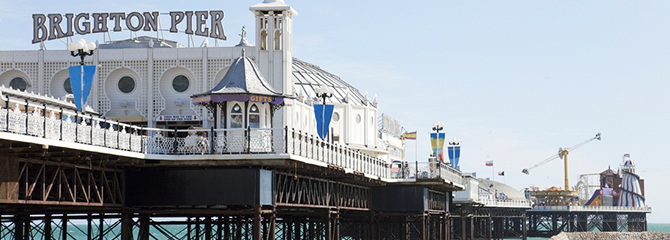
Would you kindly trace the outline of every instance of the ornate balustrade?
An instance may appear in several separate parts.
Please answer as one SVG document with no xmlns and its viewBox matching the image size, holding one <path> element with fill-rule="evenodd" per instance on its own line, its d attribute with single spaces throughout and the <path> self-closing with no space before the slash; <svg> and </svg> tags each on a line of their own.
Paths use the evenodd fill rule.
<svg viewBox="0 0 670 240">
<path fill-rule="evenodd" d="M 342 145 L 325 141 L 316 136 L 296 130 L 285 128 L 210 129 L 195 129 L 171 130 L 152 128 L 144 128 L 112 121 L 95 116 L 61 108 L 54 108 L 39 104 L 14 101 L 13 108 L 7 103 L 4 108 L 0 108 L 0 131 L 62 141 L 110 148 L 148 154 L 188 155 L 235 154 L 289 154 L 313 160 L 361 174 L 366 174 L 383 178 L 441 178 L 461 185 L 461 173 L 444 163 L 425 163 L 415 164 L 416 169 L 406 176 L 404 175 L 391 174 L 391 166 L 381 159 L 370 156 Z"/>
<path fill-rule="evenodd" d="M 530 211 L 572 211 L 593 212 L 651 212 L 651 207 L 633 207 L 611 206 L 534 206 Z"/>
<path fill-rule="evenodd" d="M 483 204 L 487 207 L 499 207 L 520 208 L 531 208 L 532 204 L 533 203 L 529 201 L 511 200 L 502 200 L 486 198 L 480 197 L 479 202 Z"/>
<path fill-rule="evenodd" d="M 94 115 L 80 115 L 76 112 L 60 109 L 52 109 L 42 105 L 34 105 L 21 110 L 19 106 L 11 109 L 4 108 L 0 109 L 0 131 L 8 132 L 67 142 L 86 144 L 130 151 L 137 152 L 144 152 L 144 137 L 140 135 L 142 127 L 140 127 L 124 124 L 93 116 Z"/>
</svg>

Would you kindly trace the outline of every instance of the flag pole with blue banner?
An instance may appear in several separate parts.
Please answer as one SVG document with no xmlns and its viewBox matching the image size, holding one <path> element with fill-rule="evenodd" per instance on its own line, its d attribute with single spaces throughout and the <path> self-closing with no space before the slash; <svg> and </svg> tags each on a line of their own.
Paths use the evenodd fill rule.
<svg viewBox="0 0 670 240">
<path fill-rule="evenodd" d="M 96 65 L 85 65 L 84 60 L 86 56 L 92 56 L 93 52 L 96 48 L 96 43 L 90 42 L 87 45 L 83 39 L 79 39 L 76 43 L 68 44 L 68 49 L 73 57 L 80 57 L 81 61 L 79 66 L 74 66 L 69 68 L 70 85 L 74 96 L 75 104 L 79 111 L 85 112 L 85 107 L 92 85 L 95 75 Z M 79 81 L 75 80 L 79 79 Z"/>
<path fill-rule="evenodd" d="M 314 110 L 317 126 L 317 131 L 318 135 L 321 139 L 325 139 L 328 135 L 329 124 L 330 124 L 334 110 L 334 105 L 326 105 L 326 98 L 333 97 L 333 90 L 327 87 L 324 88 L 318 87 L 315 90 L 316 96 L 323 99 L 322 105 L 314 104 Z"/>
</svg>

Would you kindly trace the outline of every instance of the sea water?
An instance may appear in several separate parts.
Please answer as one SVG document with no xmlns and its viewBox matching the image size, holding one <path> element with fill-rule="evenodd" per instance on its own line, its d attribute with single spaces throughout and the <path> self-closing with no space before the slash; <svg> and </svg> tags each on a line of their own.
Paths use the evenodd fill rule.
<svg viewBox="0 0 670 240">
<path fill-rule="evenodd" d="M 653 232 L 659 232 L 670 233 L 670 223 L 648 223 L 647 227 L 648 231 Z M 80 230 L 81 229 L 86 229 L 86 225 L 79 225 L 79 229 L 72 229 L 69 229 L 70 236 L 74 239 L 86 239 L 86 236 L 84 232 Z M 182 232 L 180 233 L 179 231 L 183 230 L 182 227 L 166 226 L 166 229 L 174 228 L 172 234 L 179 235 L 185 234 Z M 545 240 L 549 238 L 529 237 L 528 240 Z M 162 236 L 157 239 L 163 239 Z"/>
</svg>

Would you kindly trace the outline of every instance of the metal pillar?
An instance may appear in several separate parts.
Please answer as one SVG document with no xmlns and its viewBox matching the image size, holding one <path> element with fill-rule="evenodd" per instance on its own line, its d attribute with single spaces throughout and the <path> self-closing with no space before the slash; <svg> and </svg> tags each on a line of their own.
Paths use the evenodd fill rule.
<svg viewBox="0 0 670 240">
<path fill-rule="evenodd" d="M 253 240 L 260 240 L 262 239 L 261 230 L 261 223 L 262 219 L 261 212 L 261 206 L 259 205 L 255 205 L 253 211 L 254 211 L 253 216 L 253 227 L 252 225 Z"/>
</svg>

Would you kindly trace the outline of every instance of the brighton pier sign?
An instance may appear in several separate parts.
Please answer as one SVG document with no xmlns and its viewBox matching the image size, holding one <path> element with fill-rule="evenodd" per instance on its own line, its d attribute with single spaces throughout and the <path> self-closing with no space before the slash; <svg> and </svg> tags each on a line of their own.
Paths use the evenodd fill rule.
<svg viewBox="0 0 670 240">
<path fill-rule="evenodd" d="M 71 37 L 75 34 L 84 35 L 94 33 L 109 32 L 108 23 L 112 23 L 114 32 L 119 32 L 124 30 L 122 24 L 125 24 L 126 29 L 135 32 L 142 30 L 145 31 L 158 31 L 159 23 L 159 12 L 132 12 L 130 13 L 80 13 L 76 15 L 72 13 L 63 14 L 33 14 L 33 38 L 32 43 L 37 43 L 49 40 Z M 178 33 L 180 23 L 185 22 L 186 27 L 184 33 L 190 35 L 194 34 L 200 36 L 224 40 L 226 39 L 221 21 L 224 19 L 224 11 L 175 11 L 169 12 L 170 18 L 170 32 Z"/>
</svg>

